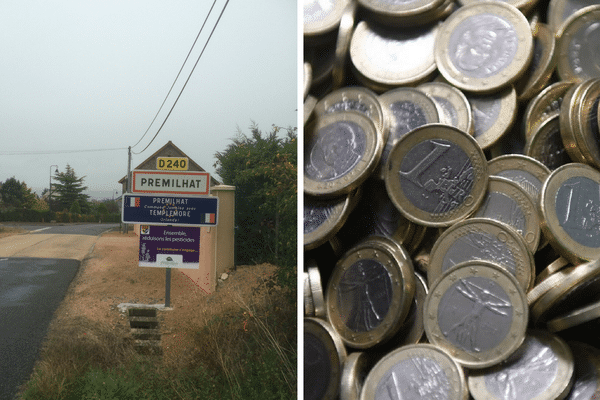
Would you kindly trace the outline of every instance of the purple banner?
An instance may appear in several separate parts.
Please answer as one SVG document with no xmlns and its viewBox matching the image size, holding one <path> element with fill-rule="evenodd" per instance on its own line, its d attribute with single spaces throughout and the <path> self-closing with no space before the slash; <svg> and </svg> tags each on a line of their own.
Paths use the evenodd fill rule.
<svg viewBox="0 0 600 400">
<path fill-rule="evenodd" d="M 200 227 L 165 226 L 143 225 L 140 228 L 139 267 L 183 268 L 186 269 L 199 269 Z"/>
</svg>

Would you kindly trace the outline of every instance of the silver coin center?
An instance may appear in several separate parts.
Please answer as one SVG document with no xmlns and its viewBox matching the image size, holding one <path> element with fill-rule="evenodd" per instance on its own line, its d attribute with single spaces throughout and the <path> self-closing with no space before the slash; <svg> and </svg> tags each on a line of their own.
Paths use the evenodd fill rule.
<svg viewBox="0 0 600 400">
<path fill-rule="evenodd" d="M 334 207 L 329 204 L 323 203 L 311 203 L 305 202 L 304 209 L 304 234 L 310 233 L 314 231 L 327 221 L 327 220 L 331 215 Z"/>
<path fill-rule="evenodd" d="M 458 127 L 459 121 L 458 112 L 451 101 L 443 97 L 433 96 L 435 101 L 440 107 L 444 115 L 452 126 Z"/>
<path fill-rule="evenodd" d="M 304 392 L 307 399 L 320 399 L 325 393 L 329 384 L 332 366 L 331 367 L 330 357 L 326 347 L 318 337 L 305 331 L 304 336 L 304 369 L 305 379 Z"/>
<path fill-rule="evenodd" d="M 450 141 L 442 139 L 435 139 L 422 142 L 413 147 L 406 155 L 402 161 L 399 173 L 399 177 L 404 194 L 414 206 L 433 214 L 441 214 L 449 212 L 462 205 L 465 199 L 471 192 L 475 177 L 471 160 L 461 147 Z"/>
<path fill-rule="evenodd" d="M 500 171 L 495 174 L 496 175 L 507 178 L 516 183 L 522 188 L 530 195 L 532 199 L 537 199 L 542 188 L 543 184 L 537 177 L 529 172 L 524 170 L 512 169 L 505 169 L 507 170 Z"/>
<path fill-rule="evenodd" d="M 513 306 L 507 294 L 499 284 L 490 279 L 475 276 L 457 280 L 443 295 L 440 301 L 438 311 L 438 323 L 442 333 L 447 340 L 459 348 L 470 353 L 478 353 L 493 349 L 500 345 L 509 333 L 513 317 Z"/>
<path fill-rule="evenodd" d="M 483 96 L 478 97 L 476 96 L 470 96 L 469 100 L 472 110 L 475 130 L 474 137 L 477 138 L 489 131 L 497 122 L 502 106 L 502 100 L 495 97 Z"/>
<path fill-rule="evenodd" d="M 335 6 L 335 0 L 304 0 L 304 6 L 303 4 L 304 13 L 304 17 L 306 21 L 314 22 L 324 20 L 331 12 Z"/>
<path fill-rule="evenodd" d="M 555 207 L 560 226 L 564 229 L 571 238 L 582 245 L 595 248 L 600 247 L 600 185 L 587 177 L 577 176 L 568 179 L 561 185 L 557 192 L 555 199 Z"/>
<path fill-rule="evenodd" d="M 476 231 L 457 238 L 449 248 L 444 256 L 442 263 L 442 272 L 445 272 L 455 265 L 464 261 L 475 260 L 486 260 L 494 262 L 506 268 L 511 274 L 516 275 L 517 268 L 515 258 L 511 250 L 507 244 L 502 242 L 495 236 L 489 233 L 482 231 Z"/>
<path fill-rule="evenodd" d="M 575 74 L 593 77 L 597 76 L 600 69 L 600 49 L 598 45 L 600 42 L 600 22 L 593 22 L 586 25 L 574 35 L 569 47 L 569 59 L 572 64 L 571 66 Z"/>
<path fill-rule="evenodd" d="M 382 168 L 386 163 L 393 148 L 399 139 L 409 132 L 430 122 L 427 117 L 426 112 L 420 105 L 412 101 L 405 100 L 407 101 L 397 101 L 390 104 L 389 109 L 393 118 L 389 136 L 384 147 L 380 162 Z"/>
<path fill-rule="evenodd" d="M 385 373 L 377 386 L 375 398 L 379 400 L 395 400 L 399 399 L 408 400 L 418 400 L 422 399 L 441 400 L 450 400 L 451 386 L 450 382 L 443 367 L 433 359 L 422 357 L 412 357 L 396 364 Z"/>
<path fill-rule="evenodd" d="M 342 319 L 347 327 L 354 332 L 366 332 L 376 329 L 386 317 L 390 308 L 393 294 L 392 282 L 389 273 L 385 267 L 375 260 L 365 259 L 356 262 L 345 271 L 338 284 L 338 308 Z"/>
<path fill-rule="evenodd" d="M 475 78 L 487 78 L 498 74 L 511 64 L 518 50 L 518 35 L 510 22 L 497 15 L 491 14 L 480 14 L 467 18 L 458 25 L 451 35 L 449 43 L 449 51 L 450 57 L 456 68 L 465 75 Z"/>
<path fill-rule="evenodd" d="M 353 122 L 345 121 L 341 121 L 326 126 L 318 132 L 318 138 L 310 150 L 308 159 L 305 168 L 305 174 L 311 178 L 322 181 L 331 181 L 344 176 L 350 172 L 358 163 L 361 160 L 366 148 L 366 134 L 359 125 Z"/>
<path fill-rule="evenodd" d="M 488 192 L 483 204 L 476 213 L 475 216 L 488 218 L 505 223 L 514 228 L 520 235 L 524 236 L 526 231 L 526 217 L 516 200 L 506 194 L 499 192 Z"/>
<path fill-rule="evenodd" d="M 499 371 L 486 376 L 485 380 L 486 388 L 499 399 L 508 400 L 516 400 L 526 398 L 534 398 L 545 392 L 552 384 L 556 378 L 558 366 L 558 360 L 551 348 L 534 337 L 528 336 L 524 343 L 507 361 L 506 366 Z"/>
</svg>

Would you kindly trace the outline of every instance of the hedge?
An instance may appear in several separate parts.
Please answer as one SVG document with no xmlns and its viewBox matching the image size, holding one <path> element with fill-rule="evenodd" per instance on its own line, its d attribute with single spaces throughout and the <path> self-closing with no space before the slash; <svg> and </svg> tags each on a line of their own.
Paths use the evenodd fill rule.
<svg viewBox="0 0 600 400">
<path fill-rule="evenodd" d="M 121 221 L 121 214 L 117 213 L 98 215 L 91 215 L 73 214 L 69 212 L 58 212 L 42 211 L 27 209 L 17 209 L 13 210 L 0 212 L 0 222 L 4 221 L 27 222 L 48 222 L 53 221 L 66 223 L 73 222 L 91 222 L 118 223 Z"/>
</svg>

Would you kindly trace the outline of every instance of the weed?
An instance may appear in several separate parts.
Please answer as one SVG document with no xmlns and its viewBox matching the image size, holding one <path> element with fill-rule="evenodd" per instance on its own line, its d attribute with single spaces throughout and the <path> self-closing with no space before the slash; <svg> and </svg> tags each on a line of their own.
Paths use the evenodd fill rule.
<svg viewBox="0 0 600 400">
<path fill-rule="evenodd" d="M 193 338 L 192 346 L 186 356 L 180 357 L 173 363 L 137 355 L 127 332 L 82 318 L 58 321 L 51 326 L 48 340 L 42 350 L 41 361 L 37 363 L 32 377 L 22 389 L 21 400 L 53 400 L 204 399 L 287 399 L 296 397 L 296 315 L 295 304 L 289 300 L 290 293 L 265 281 L 262 288 L 249 299 L 245 299 L 238 293 L 235 306 L 226 308 L 218 303 L 210 307 L 221 307 L 213 318 L 206 319 L 200 326 L 188 325 L 182 334 Z M 208 314 L 215 315 L 214 309 Z"/>
</svg>

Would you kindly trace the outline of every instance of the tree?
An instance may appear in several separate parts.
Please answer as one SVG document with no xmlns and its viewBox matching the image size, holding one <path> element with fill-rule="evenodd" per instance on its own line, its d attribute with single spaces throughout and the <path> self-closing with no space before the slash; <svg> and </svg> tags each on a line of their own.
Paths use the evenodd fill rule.
<svg viewBox="0 0 600 400">
<path fill-rule="evenodd" d="M 86 176 L 78 177 L 73 169 L 67 164 L 65 172 L 57 172 L 53 178 L 60 183 L 53 183 L 52 198 L 53 210 L 69 210 L 74 202 L 78 202 L 82 212 L 87 214 L 90 208 L 88 201 L 89 196 L 83 193 L 83 191 L 87 190 L 87 186 L 83 186 L 83 181 Z"/>
<path fill-rule="evenodd" d="M 214 166 L 225 184 L 236 186 L 236 264 L 270 262 L 280 266 L 279 282 L 295 287 L 296 277 L 294 270 L 296 266 L 297 238 L 296 228 L 297 202 L 297 128 L 286 128 L 286 137 L 282 138 L 277 135 L 283 129 L 274 125 L 272 131 L 264 136 L 255 123 L 250 126 L 251 135 L 247 136 L 238 129 L 237 135 L 223 152 L 218 152 L 214 155 L 217 160 Z"/>
<path fill-rule="evenodd" d="M 109 213 L 108 209 L 105 203 L 99 203 L 96 210 L 99 215 L 103 216 Z"/>
<path fill-rule="evenodd" d="M 70 213 L 73 214 L 80 214 L 81 212 L 81 208 L 78 201 L 74 201 L 70 208 Z"/>
<path fill-rule="evenodd" d="M 5 181 L 0 188 L 0 197 L 4 207 L 9 207 L 25 209 L 30 209 L 36 204 L 36 196 L 24 182 L 19 181 L 13 177 Z"/>
</svg>

